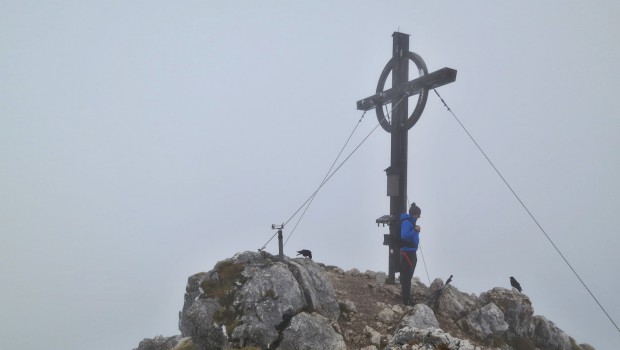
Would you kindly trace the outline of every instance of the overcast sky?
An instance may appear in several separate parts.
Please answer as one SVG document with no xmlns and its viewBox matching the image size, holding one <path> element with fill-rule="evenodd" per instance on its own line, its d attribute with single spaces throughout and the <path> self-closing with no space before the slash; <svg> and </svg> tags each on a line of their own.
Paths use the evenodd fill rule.
<svg viewBox="0 0 620 350">
<path fill-rule="evenodd" d="M 612 317 L 620 323 L 620 260 L 617 221 L 620 210 L 619 116 L 620 4 L 616 1 L 444 1 L 440 2 L 404 1 L 0 1 L 0 334 L 0 349 L 133 349 L 144 337 L 175 335 L 187 277 L 239 252 L 261 248 L 273 234 L 270 225 L 285 222 L 315 190 L 360 117 L 355 102 L 374 93 L 380 72 L 391 56 L 393 31 L 410 34 L 410 49 L 422 56 L 431 72 L 447 66 L 458 70 L 457 81 L 438 90 Z M 532 301 L 535 313 L 546 316 L 580 343 L 587 342 L 599 349 L 613 349 L 620 341 L 620 335 L 434 93 L 430 95 L 422 118 L 409 133 L 409 198 L 422 207 L 422 257 L 415 274 L 423 280 L 454 275 L 453 284 L 463 292 L 479 294 L 497 286 L 510 288 L 508 277 L 514 275 Z M 387 248 L 381 245 L 386 228 L 377 228 L 375 219 L 390 212 L 384 169 L 390 165 L 390 136 L 379 127 L 322 189 L 284 248 L 289 257 L 302 248 L 312 249 L 315 261 L 350 269 L 387 271 Z M 365 116 L 345 152 L 345 156 L 378 124 L 373 110 Z M 277 240 L 272 240 L 266 250 L 277 254 Z M 291 221 L 283 234 L 289 235 L 296 219 Z"/>
</svg>

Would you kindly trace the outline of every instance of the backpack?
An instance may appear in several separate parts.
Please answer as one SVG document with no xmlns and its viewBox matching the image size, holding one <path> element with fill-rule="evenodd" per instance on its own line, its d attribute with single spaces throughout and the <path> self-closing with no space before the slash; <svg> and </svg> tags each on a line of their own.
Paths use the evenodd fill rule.
<svg viewBox="0 0 620 350">
<path fill-rule="evenodd" d="M 414 242 L 406 241 L 402 239 L 402 232 L 398 235 L 397 240 L 399 248 L 405 247 L 410 248 L 416 248 L 418 247 Z M 414 223 L 413 218 L 409 217 L 404 219 L 399 219 L 400 226 L 402 231 L 402 224 L 404 220 L 410 221 L 414 226 Z M 415 231 L 415 226 L 414 229 Z"/>
</svg>

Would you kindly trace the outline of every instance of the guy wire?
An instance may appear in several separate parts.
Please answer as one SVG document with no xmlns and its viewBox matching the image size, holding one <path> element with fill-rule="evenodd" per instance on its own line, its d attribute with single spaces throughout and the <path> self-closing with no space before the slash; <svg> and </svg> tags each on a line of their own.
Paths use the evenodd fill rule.
<svg viewBox="0 0 620 350">
<path fill-rule="evenodd" d="M 334 160 L 329 169 L 326 173 L 321 183 L 323 185 L 336 163 L 342 154 L 346 146 L 347 146 L 353 135 L 363 119 L 367 111 L 364 112 L 350 134 L 348 138 L 342 147 L 340 151 Z M 310 200 L 293 228 L 287 237 L 283 245 L 286 246 L 289 239 L 297 227 L 316 196 L 317 192 L 315 192 L 310 198 Z"/>
<path fill-rule="evenodd" d="M 378 122 L 377 124 L 367 135 L 355 148 L 340 164 L 330 175 L 329 171 L 326 176 L 315 192 L 311 195 L 293 215 L 286 221 L 285 225 L 309 202 L 311 203 L 314 198 L 318 192 L 329 179 L 337 172 L 362 145 L 378 127 L 381 123 L 381 121 L 387 117 L 406 97 L 404 95 L 397 103 L 393 105 L 389 113 L 386 114 L 382 120 Z M 306 209 L 295 226 L 295 228 L 305 213 L 308 207 Z M 289 234 L 286 240 L 287 242 L 292 234 L 294 230 Z M 367 111 L 365 111 L 362 116 L 363 117 Z M 337 160 L 340 155 L 335 159 Z"/>
<path fill-rule="evenodd" d="M 583 286 L 598 305 L 620 334 L 620 329 L 584 281 L 572 266 L 541 225 L 520 198 L 500 172 L 459 119 L 435 89 L 433 90 L 447 109 L 467 134 L 471 140 L 493 168 L 527 213 L 554 248 Z"/>
<path fill-rule="evenodd" d="M 386 117 L 385 115 L 384 117 L 364 138 L 335 169 L 329 175 L 325 177 L 321 184 L 318 187 L 302 204 L 291 216 L 283 225 L 283 227 L 287 225 L 301 210 L 306 204 L 310 202 L 322 187 L 326 184 L 350 158 L 372 134 Z M 392 106 L 390 112 L 394 110 L 406 97 L 402 97 L 397 103 Z M 265 249 L 268 243 L 276 236 L 277 232 L 259 249 L 260 250 Z M 291 234 L 288 235 L 287 242 L 291 235 Z M 367 111 L 365 111 L 362 116 L 363 117 Z"/>
</svg>

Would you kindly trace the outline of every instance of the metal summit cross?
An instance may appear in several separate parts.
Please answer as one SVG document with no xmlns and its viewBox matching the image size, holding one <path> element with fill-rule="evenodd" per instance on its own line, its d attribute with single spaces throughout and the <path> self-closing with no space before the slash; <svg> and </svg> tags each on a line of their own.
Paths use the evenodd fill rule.
<svg viewBox="0 0 620 350">
<path fill-rule="evenodd" d="M 377 224 L 388 224 L 390 228 L 389 235 L 385 235 L 383 245 L 389 245 L 389 272 L 388 283 L 395 283 L 395 273 L 400 271 L 400 262 L 399 249 L 396 237 L 400 237 L 400 214 L 407 212 L 407 165 L 408 131 L 419 119 L 425 106 L 428 96 L 428 91 L 455 81 L 457 71 L 450 68 L 444 68 L 429 74 L 426 65 L 420 56 L 415 53 L 409 51 L 409 35 L 403 33 L 395 32 L 393 36 L 393 49 L 392 56 L 381 73 L 375 94 L 357 102 L 357 109 L 366 111 L 375 108 L 378 120 L 383 129 L 391 134 L 391 165 L 386 170 L 388 180 L 387 185 L 387 194 L 390 198 L 390 214 L 377 219 Z M 419 73 L 419 77 L 409 81 L 409 60 L 414 61 Z M 408 116 L 408 97 L 418 94 L 418 100 L 415 108 L 410 116 Z M 382 109 L 385 104 L 392 104 L 392 119 L 388 120 Z M 385 82 L 391 72 L 392 78 L 392 88 L 384 91 Z"/>
</svg>

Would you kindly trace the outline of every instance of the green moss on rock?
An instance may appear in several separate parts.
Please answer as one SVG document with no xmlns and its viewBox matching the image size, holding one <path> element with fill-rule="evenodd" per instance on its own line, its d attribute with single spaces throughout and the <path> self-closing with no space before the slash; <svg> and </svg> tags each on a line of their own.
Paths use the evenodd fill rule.
<svg viewBox="0 0 620 350">
<path fill-rule="evenodd" d="M 235 263 L 226 261 L 216 265 L 216 269 L 218 276 L 217 280 L 212 280 L 206 279 L 200 284 L 203 291 L 203 298 L 217 298 L 222 306 L 226 306 L 231 305 L 234 300 L 235 283 L 245 283 L 247 279 L 243 275 L 244 265 L 240 263 Z"/>
<path fill-rule="evenodd" d="M 201 298 L 216 298 L 221 306 L 219 310 L 214 314 L 213 319 L 216 322 L 224 325 L 229 336 L 232 332 L 240 323 L 240 313 L 234 305 L 235 292 L 237 285 L 246 283 L 247 279 L 243 274 L 244 268 L 244 264 L 240 263 L 236 263 L 229 261 L 225 261 L 216 265 L 215 269 L 217 273 L 217 279 L 206 279 L 200 284 L 203 291 Z"/>
</svg>

